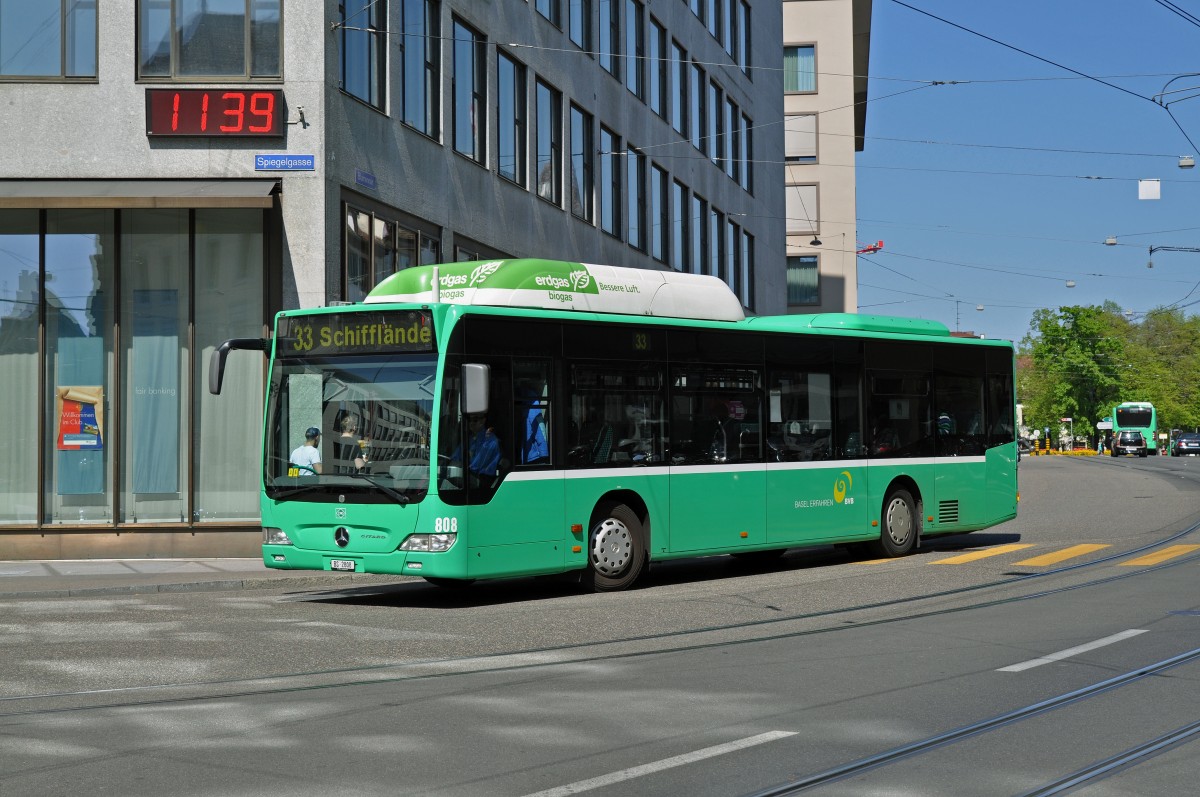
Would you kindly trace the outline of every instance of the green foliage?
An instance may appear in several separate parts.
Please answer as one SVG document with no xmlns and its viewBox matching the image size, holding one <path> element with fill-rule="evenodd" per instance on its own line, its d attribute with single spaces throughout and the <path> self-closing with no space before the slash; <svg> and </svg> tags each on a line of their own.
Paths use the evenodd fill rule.
<svg viewBox="0 0 1200 797">
<path fill-rule="evenodd" d="M 1156 406 L 1160 432 L 1175 428 L 1193 429 L 1200 425 L 1200 317 L 1185 317 L 1181 309 L 1159 308 L 1148 313 L 1137 323 L 1126 317 L 1117 304 L 1108 301 L 1102 306 L 1073 306 L 1036 310 L 1030 322 L 1031 331 L 1021 343 L 1017 377 L 1018 401 L 1023 402 L 1026 427 L 1058 429 L 1060 417 L 1072 417 L 1077 436 L 1095 437 L 1095 423 L 1110 415 L 1113 406 L 1124 401 L 1148 401 Z"/>
</svg>

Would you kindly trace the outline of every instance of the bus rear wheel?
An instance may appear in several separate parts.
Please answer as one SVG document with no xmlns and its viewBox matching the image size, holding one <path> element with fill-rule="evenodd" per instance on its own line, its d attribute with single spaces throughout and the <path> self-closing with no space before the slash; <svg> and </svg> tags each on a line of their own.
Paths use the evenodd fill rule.
<svg viewBox="0 0 1200 797">
<path fill-rule="evenodd" d="M 906 489 L 897 488 L 888 493 L 884 501 L 881 522 L 882 530 L 879 540 L 873 544 L 875 554 L 885 557 L 894 558 L 909 554 L 915 549 L 918 537 L 919 521 L 915 500 Z"/>
<path fill-rule="evenodd" d="M 645 549 L 642 524 L 637 514 L 625 504 L 613 504 L 601 510 L 589 533 L 588 546 L 589 566 L 583 577 L 584 586 L 598 592 L 623 590 L 632 585 L 643 571 L 645 560 Z"/>
</svg>

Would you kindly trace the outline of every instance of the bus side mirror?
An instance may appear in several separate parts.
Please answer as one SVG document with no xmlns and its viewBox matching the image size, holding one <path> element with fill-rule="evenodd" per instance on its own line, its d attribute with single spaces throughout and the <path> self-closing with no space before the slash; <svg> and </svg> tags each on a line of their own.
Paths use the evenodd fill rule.
<svg viewBox="0 0 1200 797">
<path fill-rule="evenodd" d="M 463 414 L 479 414 L 488 412 L 488 402 L 490 382 L 490 366 L 485 364 L 471 363 L 465 363 L 462 367 L 462 384 L 461 409 Z"/>
<path fill-rule="evenodd" d="M 220 395 L 223 379 L 223 373 L 229 351 L 236 349 L 249 350 L 258 350 L 268 354 L 270 350 L 270 339 L 231 339 L 225 341 L 213 351 L 210 357 L 209 376 L 209 389 L 211 394 Z"/>
</svg>

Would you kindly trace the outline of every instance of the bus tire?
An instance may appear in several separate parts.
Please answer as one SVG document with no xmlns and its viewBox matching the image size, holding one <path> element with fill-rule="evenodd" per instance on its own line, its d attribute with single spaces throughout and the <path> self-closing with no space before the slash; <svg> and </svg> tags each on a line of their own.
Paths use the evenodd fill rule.
<svg viewBox="0 0 1200 797">
<path fill-rule="evenodd" d="M 611 504 L 597 512 L 597 520 L 589 531 L 588 546 L 589 565 L 583 576 L 583 586 L 597 592 L 624 590 L 631 586 L 643 571 L 645 560 L 645 548 L 642 524 L 637 514 L 625 504 Z"/>
<path fill-rule="evenodd" d="M 874 552 L 882 557 L 893 558 L 907 555 L 915 549 L 919 533 L 919 517 L 917 513 L 916 502 L 908 491 L 902 488 L 896 488 L 889 492 L 883 503 L 881 518 L 881 534 L 879 540 L 873 544 Z"/>
</svg>

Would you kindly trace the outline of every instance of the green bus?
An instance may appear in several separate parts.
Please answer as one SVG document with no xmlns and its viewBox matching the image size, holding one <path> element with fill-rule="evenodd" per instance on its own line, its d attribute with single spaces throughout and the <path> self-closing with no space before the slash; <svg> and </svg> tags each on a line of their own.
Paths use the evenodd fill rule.
<svg viewBox="0 0 1200 797">
<path fill-rule="evenodd" d="M 1112 432 L 1114 439 L 1120 431 L 1127 430 L 1140 431 L 1145 441 L 1147 454 L 1152 455 L 1157 454 L 1157 420 L 1156 411 L 1153 405 L 1147 402 L 1124 402 L 1114 406 L 1112 414 Z"/>
<path fill-rule="evenodd" d="M 1015 517 L 1018 498 L 1012 344 L 952 337 L 945 325 L 927 320 L 844 314 L 745 318 L 739 299 L 717 277 L 532 259 L 410 267 L 382 281 L 360 305 L 280 312 L 272 340 L 228 340 L 213 354 L 209 389 L 218 393 L 226 355 L 231 349 L 258 349 L 271 354 L 262 463 L 263 559 L 270 568 L 418 575 L 436 584 L 577 571 L 586 587 L 600 591 L 628 588 L 653 561 L 714 554 L 768 559 L 792 547 L 836 544 L 893 557 L 912 552 L 922 538 L 982 529 Z"/>
</svg>

